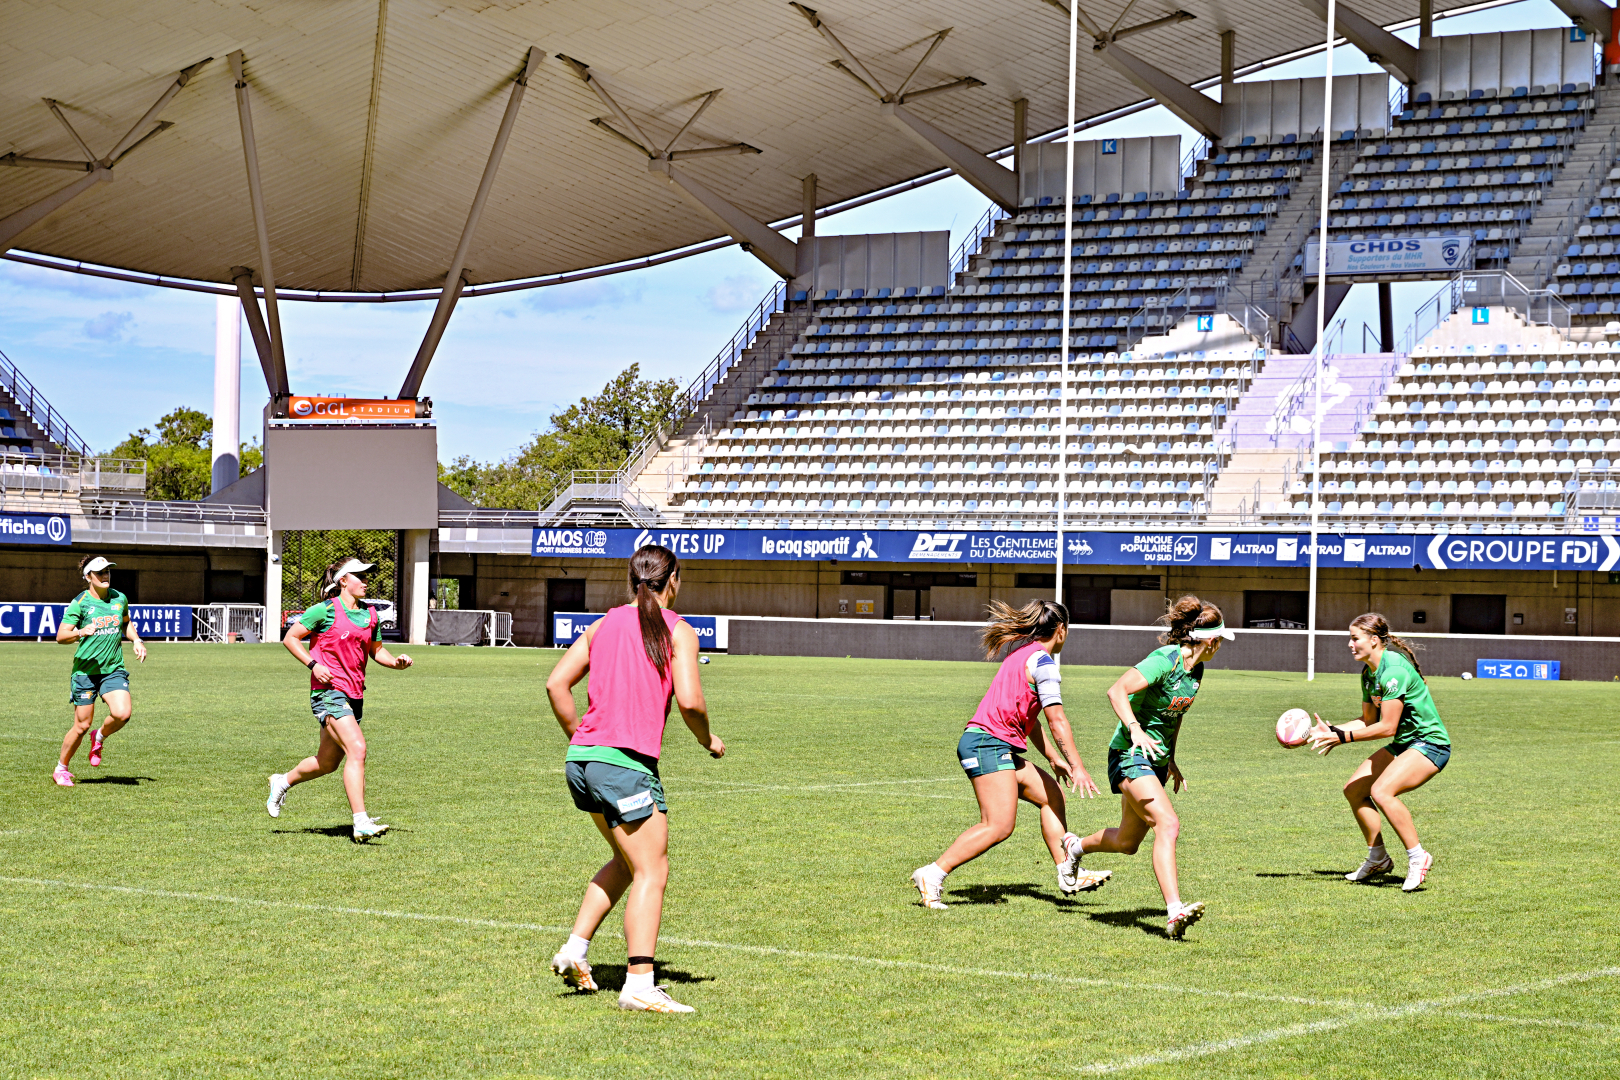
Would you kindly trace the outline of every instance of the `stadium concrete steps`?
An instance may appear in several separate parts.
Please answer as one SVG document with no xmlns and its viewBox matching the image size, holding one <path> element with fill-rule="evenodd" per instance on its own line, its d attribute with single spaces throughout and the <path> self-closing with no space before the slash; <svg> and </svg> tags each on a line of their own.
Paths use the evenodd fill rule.
<svg viewBox="0 0 1620 1080">
<path fill-rule="evenodd" d="M 1579 140 L 1575 144 L 1554 181 L 1544 189 L 1534 217 L 1521 231 L 1519 243 L 1506 269 L 1529 288 L 1544 288 L 1592 202 L 1611 165 L 1609 150 L 1611 142 L 1620 132 L 1620 88 L 1596 87 L 1597 104 Z"/>
<path fill-rule="evenodd" d="M 1298 460 L 1298 450 L 1288 450 L 1249 448 L 1236 450 L 1224 465 L 1210 489 L 1207 500 L 1209 517 L 1222 520 L 1252 520 L 1259 511 L 1258 504 L 1273 503 L 1283 498 L 1288 470 Z"/>
<path fill-rule="evenodd" d="M 1557 347 L 1568 339 L 1555 327 L 1529 324 L 1515 311 L 1509 308 L 1489 307 L 1489 324 L 1473 325 L 1471 309 L 1464 306 L 1445 319 L 1418 344 L 1439 348 L 1472 346 L 1476 348 L 1504 343 L 1515 349 L 1520 345 L 1541 345 L 1544 351 L 1557 351 Z"/>
<path fill-rule="evenodd" d="M 1132 347 L 1132 353 L 1147 355 L 1165 355 L 1215 350 L 1244 349 L 1258 351 L 1261 347 L 1261 341 L 1249 333 L 1239 321 L 1227 314 L 1215 314 L 1212 331 L 1197 331 L 1197 315 L 1185 316 L 1165 334 L 1145 337 Z"/>
</svg>

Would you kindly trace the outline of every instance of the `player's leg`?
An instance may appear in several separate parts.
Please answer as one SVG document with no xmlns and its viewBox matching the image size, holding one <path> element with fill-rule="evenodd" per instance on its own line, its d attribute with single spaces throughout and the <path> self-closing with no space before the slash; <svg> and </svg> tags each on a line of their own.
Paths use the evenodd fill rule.
<svg viewBox="0 0 1620 1080">
<path fill-rule="evenodd" d="M 621 1008 L 642 1011 L 669 1012 L 692 1012 L 692 1008 L 674 1001 L 665 991 L 654 985 L 654 961 L 669 870 L 667 853 L 668 835 L 667 815 L 660 808 L 646 817 L 617 825 L 612 830 L 617 849 L 631 868 L 631 882 L 626 894 L 624 918 L 628 961 L 626 979 L 618 1003 Z"/>
<path fill-rule="evenodd" d="M 1060 893 L 1069 894 L 1097 889 L 1111 876 L 1111 872 L 1082 872 L 1080 864 L 1082 855 L 1081 840 L 1067 829 L 1065 797 L 1061 786 L 1053 776 L 1032 762 L 1024 760 L 1016 771 L 1019 784 L 1019 798 L 1039 808 L 1042 835 L 1058 869 L 1057 877 Z"/>
<path fill-rule="evenodd" d="M 338 769 L 344 759 L 345 753 L 343 745 L 335 731 L 328 726 L 329 717 L 322 714 L 318 747 L 315 754 L 305 758 L 286 774 L 272 774 L 269 778 L 269 793 L 266 804 L 267 813 L 273 818 L 278 818 L 288 793 L 292 786 L 326 775 Z"/>
<path fill-rule="evenodd" d="M 1019 786 L 1016 769 L 1003 769 L 970 778 L 981 812 L 981 821 L 963 832 L 934 863 L 946 873 L 986 852 L 1009 837 L 1015 829 Z"/>
<path fill-rule="evenodd" d="M 69 771 L 69 766 L 86 734 L 91 730 L 94 720 L 95 706 L 93 696 L 87 704 L 79 704 L 75 695 L 73 721 L 64 737 L 59 754 L 59 761 L 53 773 L 54 778 L 60 786 L 72 786 L 72 775 Z"/>
<path fill-rule="evenodd" d="M 109 714 L 101 725 L 99 730 L 102 740 L 115 733 L 128 723 L 132 715 L 132 696 L 126 685 L 124 689 L 115 689 L 104 692 L 101 699 L 108 705 Z"/>
<path fill-rule="evenodd" d="M 1150 826 L 1135 808 L 1131 799 L 1121 793 L 1121 823 L 1118 827 L 1105 828 L 1081 839 L 1082 850 L 1087 853 L 1102 852 L 1132 855 L 1136 853 Z"/>
<path fill-rule="evenodd" d="M 1407 850 L 1408 868 L 1403 891 L 1414 891 L 1422 884 L 1433 863 L 1433 855 L 1423 849 L 1410 813 L 1398 796 L 1423 785 L 1440 771 L 1440 767 L 1416 747 L 1409 747 L 1390 763 L 1372 785 L 1370 797 L 1394 829 Z"/>
<path fill-rule="evenodd" d="M 1353 882 L 1362 882 L 1379 877 L 1392 870 L 1393 864 L 1384 847 L 1381 831 L 1383 820 L 1371 797 L 1372 787 L 1395 758 L 1386 750 L 1381 748 L 1359 765 L 1345 785 L 1343 791 L 1368 846 L 1368 853 L 1360 867 L 1346 875 L 1346 879 Z"/>
<path fill-rule="evenodd" d="M 1176 847 L 1179 836 L 1179 818 L 1162 783 L 1155 774 L 1125 780 L 1122 786 L 1122 794 L 1137 818 L 1154 831 L 1152 861 L 1155 874 L 1168 908 L 1175 909 L 1180 903 Z"/>
<path fill-rule="evenodd" d="M 352 714 L 329 717 L 323 733 L 330 733 L 340 743 L 343 760 L 342 779 L 345 793 L 353 813 L 357 815 L 366 815 L 365 796 L 365 760 L 367 747 L 360 723 Z"/>
</svg>

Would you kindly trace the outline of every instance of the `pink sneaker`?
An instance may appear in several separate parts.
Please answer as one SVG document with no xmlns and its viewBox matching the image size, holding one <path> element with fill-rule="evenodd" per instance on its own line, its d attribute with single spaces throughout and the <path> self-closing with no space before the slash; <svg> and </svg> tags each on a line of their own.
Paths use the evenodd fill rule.
<svg viewBox="0 0 1620 1080">
<path fill-rule="evenodd" d="M 72 773 L 64 766 L 59 763 L 55 768 L 53 772 L 53 780 L 58 786 L 67 787 L 74 786 L 74 778 Z"/>
<path fill-rule="evenodd" d="M 92 732 L 92 744 L 88 757 L 88 762 L 91 767 L 99 767 L 102 763 L 102 753 L 103 739 L 101 731 L 98 729 Z"/>
</svg>

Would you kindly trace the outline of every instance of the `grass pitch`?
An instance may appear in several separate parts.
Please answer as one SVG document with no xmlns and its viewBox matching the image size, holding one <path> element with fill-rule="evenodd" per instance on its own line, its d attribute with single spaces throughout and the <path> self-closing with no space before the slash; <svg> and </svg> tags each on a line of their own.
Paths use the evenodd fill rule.
<svg viewBox="0 0 1620 1080">
<path fill-rule="evenodd" d="M 1357 680 L 1210 669 L 1178 754 L 1192 788 L 1180 796 L 1182 894 L 1210 906 L 1184 943 L 1169 942 L 1147 853 L 1087 859 L 1116 877 L 1098 893 L 1063 899 L 1030 811 L 1010 840 L 947 880 L 948 912 L 920 910 L 907 878 L 977 816 L 953 748 L 993 669 L 981 664 L 719 656 L 702 674 L 726 759 L 710 761 L 675 718 L 665 736 L 673 867 L 658 977 L 699 1012 L 682 1018 L 620 1013 L 611 994 L 572 996 L 545 970 L 606 847 L 565 794 L 562 737 L 546 707 L 542 681 L 559 654 L 529 650 L 419 649 L 411 672 L 373 671 L 367 711 L 370 809 L 395 831 L 367 847 L 350 844 L 348 811 L 335 775 L 294 789 L 279 821 L 264 815 L 265 775 L 286 769 L 316 745 L 303 675 L 278 646 L 157 645 L 134 674 L 135 716 L 96 771 L 77 758 L 78 788 L 55 789 L 48 774 L 67 721 L 68 649 L 15 644 L 0 649 L 0 1077 L 1061 1076 L 1121 1071 L 1141 1077 L 1612 1077 L 1620 1073 L 1620 970 L 1614 924 L 1619 685 L 1431 682 L 1457 750 L 1447 771 L 1408 799 L 1437 868 L 1419 894 L 1343 882 L 1365 852 L 1339 789 L 1365 749 L 1321 757 L 1275 744 L 1272 719 L 1297 704 L 1340 720 L 1358 715 Z M 1111 719 L 1103 693 L 1118 671 L 1068 665 L 1064 691 L 1085 764 L 1101 782 Z M 603 984 L 617 989 L 625 958 L 616 912 L 591 950 Z M 1117 822 L 1117 798 L 1069 803 L 1075 832 Z"/>
</svg>

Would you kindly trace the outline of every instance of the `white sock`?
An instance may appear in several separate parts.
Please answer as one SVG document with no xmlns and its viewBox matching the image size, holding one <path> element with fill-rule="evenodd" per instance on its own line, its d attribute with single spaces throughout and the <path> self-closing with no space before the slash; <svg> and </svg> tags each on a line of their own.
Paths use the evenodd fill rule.
<svg viewBox="0 0 1620 1080">
<path fill-rule="evenodd" d="M 1381 842 L 1369 847 L 1368 858 L 1371 861 L 1378 862 L 1382 861 L 1388 857 L 1384 846 Z"/>
<path fill-rule="evenodd" d="M 105 741 L 106 736 L 101 729 L 95 729 L 92 733 L 93 739 L 98 739 Z"/>
<path fill-rule="evenodd" d="M 586 959 L 590 943 L 590 939 L 571 934 L 567 942 L 560 951 L 561 955 L 570 959 L 582 961 Z"/>
<path fill-rule="evenodd" d="M 1419 858 L 1426 853 L 1421 844 L 1408 849 L 1407 850 L 1409 860 L 1414 860 Z"/>
<path fill-rule="evenodd" d="M 361 825 L 370 821 L 369 814 L 364 811 L 353 813 L 353 820 L 355 825 Z"/>
<path fill-rule="evenodd" d="M 286 774 L 273 774 L 270 779 L 273 787 L 288 787 Z"/>
<path fill-rule="evenodd" d="M 654 985 L 654 976 L 652 971 L 642 973 L 627 972 L 623 992 L 630 993 L 644 992 L 652 990 Z"/>
<path fill-rule="evenodd" d="M 947 876 L 948 872 L 939 867 L 938 863 L 931 863 L 923 868 L 923 873 L 924 877 L 929 883 L 937 886 L 943 882 Z"/>
<path fill-rule="evenodd" d="M 1063 837 L 1061 842 L 1063 849 L 1067 852 L 1071 852 L 1078 848 L 1081 842 L 1079 837 L 1071 832 L 1067 832 Z"/>
</svg>

